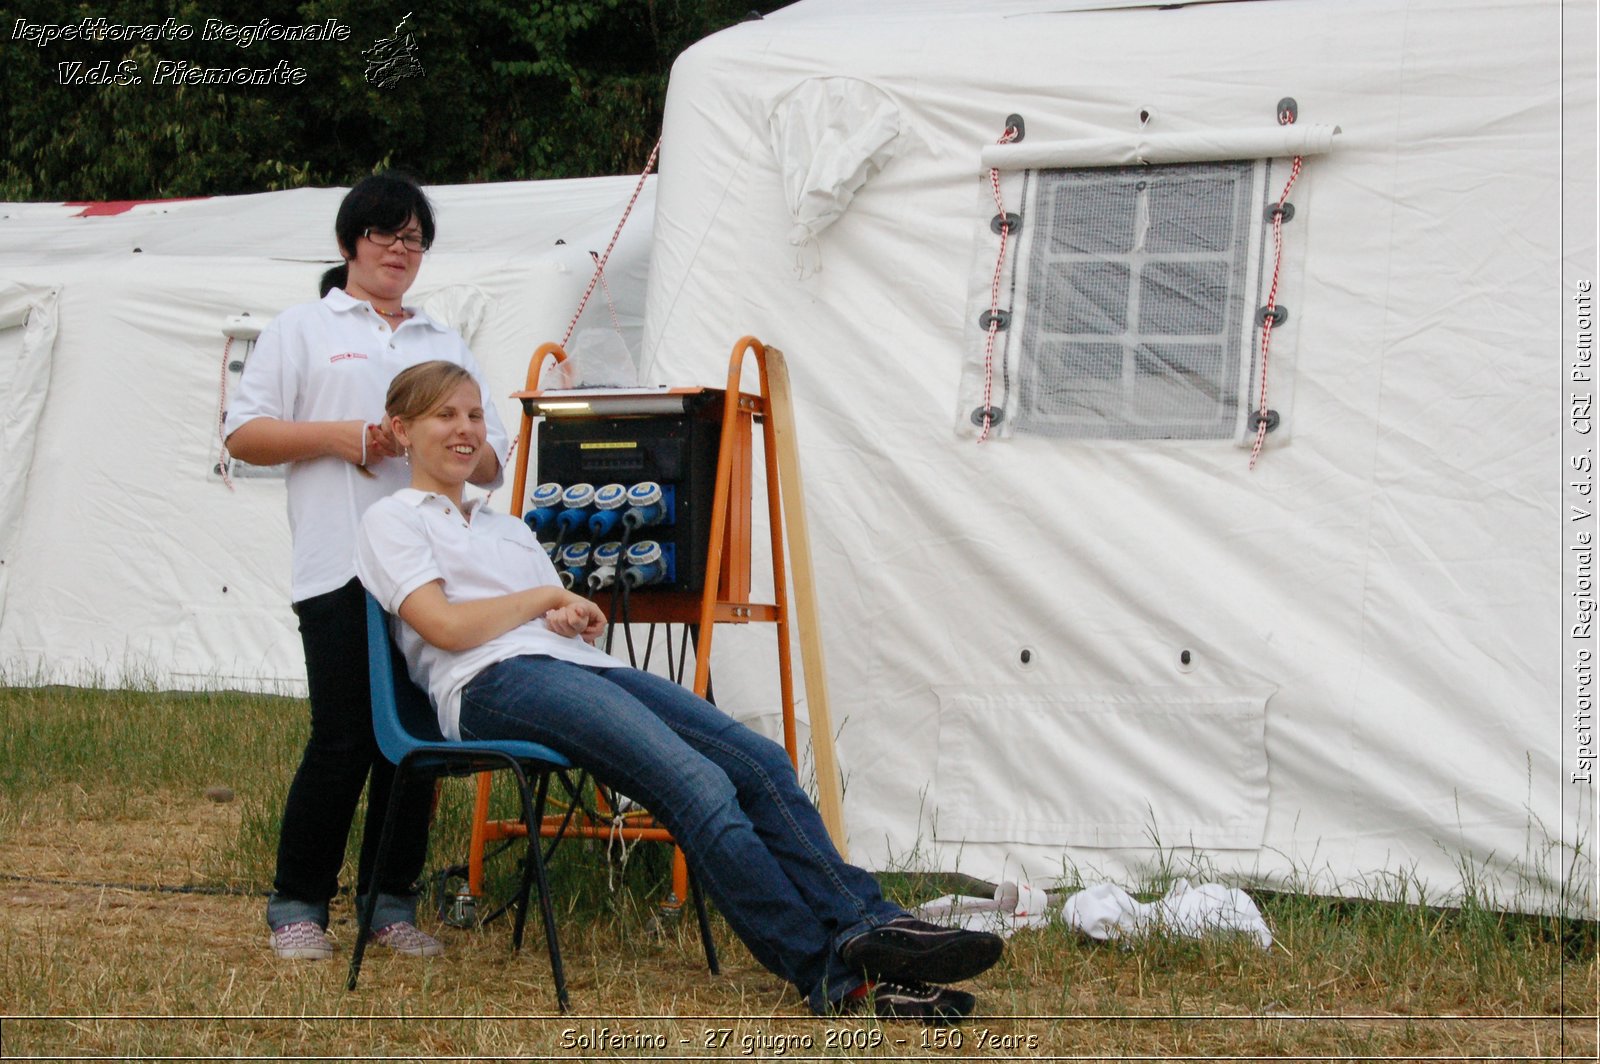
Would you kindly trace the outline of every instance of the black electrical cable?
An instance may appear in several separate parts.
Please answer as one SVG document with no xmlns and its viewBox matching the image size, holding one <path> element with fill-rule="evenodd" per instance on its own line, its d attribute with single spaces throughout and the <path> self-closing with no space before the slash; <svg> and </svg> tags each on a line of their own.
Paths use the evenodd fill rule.
<svg viewBox="0 0 1600 1064">
<path fill-rule="evenodd" d="M 637 667 L 644 671 L 648 671 L 653 654 L 653 646 L 657 626 L 657 622 L 651 622 L 647 630 L 647 639 L 644 654 L 643 663 Z"/>
<path fill-rule="evenodd" d="M 607 632 L 605 651 L 609 654 L 612 649 L 618 614 L 618 599 L 627 549 L 630 542 L 633 530 L 632 524 L 624 519 L 622 533 L 612 583 L 612 589 L 609 616 L 612 620 Z"/>
<path fill-rule="evenodd" d="M 543 861 L 548 863 L 563 840 L 577 810 L 581 808 L 590 821 L 597 820 L 595 813 L 583 804 L 581 797 L 583 787 L 588 775 L 588 770 L 580 770 L 576 785 L 564 770 L 555 773 L 572 800 L 568 805 L 558 830 L 543 853 Z M 517 899 L 512 897 L 478 921 L 479 927 L 486 926 L 509 911 Z M 494 854 L 485 856 L 485 862 L 492 856 L 497 856 L 510 846 L 514 840 L 507 840 Z M 529 825 L 529 832 L 537 832 L 543 828 Z M 530 844 L 539 845 L 534 841 L 530 840 Z"/>
<path fill-rule="evenodd" d="M 685 624 L 682 629 L 680 640 L 680 647 L 679 660 L 674 680 L 681 685 L 687 668 L 688 659 L 689 625 Z"/>
<path fill-rule="evenodd" d="M 564 525 L 558 521 L 559 526 L 556 539 L 550 548 L 548 553 L 553 563 L 555 562 L 559 555 L 561 548 L 570 532 L 571 525 Z"/>
<path fill-rule="evenodd" d="M 620 596 L 620 614 L 622 619 L 625 642 L 627 646 L 630 665 L 637 661 L 637 657 L 632 639 L 629 604 L 632 585 L 619 577 L 617 584 L 621 585 Z"/>
</svg>

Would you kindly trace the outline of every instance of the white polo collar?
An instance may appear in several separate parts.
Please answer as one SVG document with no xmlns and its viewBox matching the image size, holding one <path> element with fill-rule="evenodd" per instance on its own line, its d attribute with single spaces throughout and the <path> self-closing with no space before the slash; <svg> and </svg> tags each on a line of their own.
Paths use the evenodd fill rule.
<svg viewBox="0 0 1600 1064">
<path fill-rule="evenodd" d="M 370 304 L 366 301 L 356 299 L 341 288 L 336 286 L 330 289 L 323 299 L 323 303 L 335 312 L 344 313 L 370 308 Z M 422 308 L 408 307 L 413 316 L 406 321 L 433 328 L 438 331 L 446 331 L 446 326 L 434 320 Z"/>
<path fill-rule="evenodd" d="M 394 492 L 394 497 L 402 502 L 415 508 L 420 508 L 424 503 L 435 500 L 448 511 L 455 508 L 454 502 L 440 493 L 423 491 L 415 488 L 407 487 Z M 469 520 L 476 515 L 486 500 L 482 496 L 467 499 L 461 509 Z"/>
</svg>

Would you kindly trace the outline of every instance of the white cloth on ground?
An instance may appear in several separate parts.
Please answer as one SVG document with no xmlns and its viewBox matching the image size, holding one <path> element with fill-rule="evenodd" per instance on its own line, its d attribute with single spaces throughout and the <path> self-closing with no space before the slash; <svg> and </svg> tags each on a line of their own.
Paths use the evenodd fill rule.
<svg viewBox="0 0 1600 1064">
<path fill-rule="evenodd" d="M 1250 934 L 1263 949 L 1271 947 L 1272 935 L 1257 905 L 1243 890 L 1212 883 L 1195 886 L 1180 877 L 1161 900 L 1142 904 L 1116 884 L 1100 883 L 1066 896 L 1060 910 L 1066 925 L 1095 940 L 1130 940 L 1152 933 L 1195 938 L 1218 933 Z M 1007 938 L 1016 930 L 1044 925 L 1050 919 L 1050 899 L 1043 889 L 1007 881 L 999 884 L 992 899 L 948 894 L 919 906 L 913 914 L 934 923 L 996 933 Z"/>
<path fill-rule="evenodd" d="M 1096 940 L 1130 939 L 1153 933 L 1196 938 L 1221 932 L 1250 934 L 1263 949 L 1271 948 L 1272 934 L 1254 901 L 1243 890 L 1212 883 L 1192 886 L 1186 879 L 1177 879 L 1163 898 L 1151 903 L 1140 903 L 1116 884 L 1100 883 L 1066 897 L 1061 914 L 1068 925 Z"/>
</svg>

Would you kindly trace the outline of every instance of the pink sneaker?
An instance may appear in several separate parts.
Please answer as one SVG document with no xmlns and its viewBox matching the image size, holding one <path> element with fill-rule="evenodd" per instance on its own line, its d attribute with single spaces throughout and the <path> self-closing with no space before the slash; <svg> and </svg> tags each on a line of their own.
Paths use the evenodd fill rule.
<svg viewBox="0 0 1600 1064">
<path fill-rule="evenodd" d="M 438 940 L 406 921 L 398 921 L 372 931 L 372 941 L 406 955 L 413 956 L 436 956 L 444 953 L 444 947 Z"/>
<path fill-rule="evenodd" d="M 269 941 L 276 955 L 281 958 L 313 960 L 330 958 L 334 951 L 333 943 L 323 928 L 315 922 L 307 920 L 290 923 L 272 931 Z"/>
</svg>

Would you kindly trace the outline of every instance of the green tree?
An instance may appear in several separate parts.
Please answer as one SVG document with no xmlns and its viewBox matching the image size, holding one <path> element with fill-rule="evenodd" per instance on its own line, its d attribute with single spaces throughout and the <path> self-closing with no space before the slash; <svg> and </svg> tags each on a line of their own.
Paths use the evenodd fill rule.
<svg viewBox="0 0 1600 1064">
<path fill-rule="evenodd" d="M 0 200 L 111 199 L 223 194 L 350 182 L 380 166 L 403 165 L 434 183 L 624 174 L 641 168 L 659 132 L 668 71 L 674 58 L 694 40 L 782 3 L 727 0 L 446 0 L 413 12 L 344 0 L 259 0 L 246 15 L 222 14 L 220 6 L 107 0 L 90 5 L 21 0 L 8 14 L 0 74 L 0 135 L 7 146 L 0 164 Z M 37 27 L 83 28 L 85 19 L 162 29 L 154 40 L 59 38 L 41 45 Z M 409 40 L 416 68 L 382 85 L 371 62 L 378 41 Z M 345 40 L 249 40 L 248 31 L 263 21 L 279 27 L 340 26 Z M 188 72 L 241 69 L 276 74 L 277 84 L 190 84 Z M 209 19 L 247 31 L 229 39 L 205 38 Z"/>
</svg>

